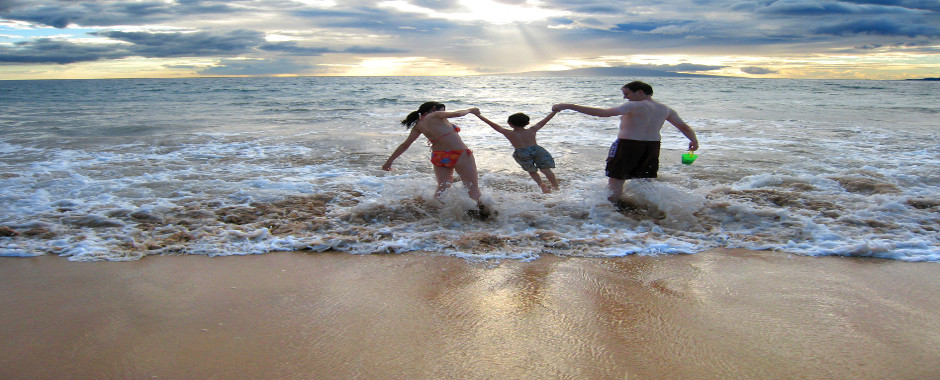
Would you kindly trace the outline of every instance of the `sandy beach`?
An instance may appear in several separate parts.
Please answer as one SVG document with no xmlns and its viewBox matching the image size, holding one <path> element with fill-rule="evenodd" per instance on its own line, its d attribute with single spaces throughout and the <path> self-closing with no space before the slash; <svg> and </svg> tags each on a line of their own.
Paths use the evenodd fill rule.
<svg viewBox="0 0 940 380">
<path fill-rule="evenodd" d="M 275 378 L 280 379 L 575 379 L 785 379 L 922 379 L 940 376 L 940 265 L 875 259 L 798 256 L 775 252 L 718 249 L 691 255 L 632 256 L 608 259 L 545 256 L 534 261 L 475 262 L 429 254 L 353 255 L 342 253 L 276 253 L 248 257 L 154 256 L 131 262 L 71 262 L 62 257 L 0 258 L 0 379 L 134 378 L 191 379 Z"/>
</svg>

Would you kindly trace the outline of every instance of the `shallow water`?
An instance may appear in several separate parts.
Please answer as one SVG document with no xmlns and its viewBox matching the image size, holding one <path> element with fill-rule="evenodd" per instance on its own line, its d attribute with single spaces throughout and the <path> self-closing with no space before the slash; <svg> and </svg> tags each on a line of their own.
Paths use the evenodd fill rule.
<svg viewBox="0 0 940 380">
<path fill-rule="evenodd" d="M 0 256 L 64 255 L 74 260 L 131 260 L 162 253 L 227 255 L 289 250 L 335 250 L 363 254 L 422 250 L 470 258 L 533 259 L 546 254 L 595 257 L 640 254 L 693 253 L 715 247 L 770 249 L 808 255 L 871 256 L 910 261 L 940 261 L 940 140 L 936 123 L 940 90 L 936 82 L 900 81 L 833 81 L 688 78 L 641 78 L 655 86 L 655 98 L 673 107 L 698 132 L 701 148 L 693 166 L 679 163 L 687 140 L 671 125 L 664 126 L 660 179 L 628 183 L 627 191 L 638 208 L 620 214 L 606 200 L 603 162 L 607 148 L 616 136 L 617 120 L 592 117 L 568 111 L 557 115 L 539 134 L 539 143 L 555 155 L 562 190 L 544 195 L 510 157 L 512 149 L 504 138 L 471 116 L 455 120 L 479 167 L 485 202 L 500 213 L 493 221 L 472 221 L 464 212 L 472 203 L 458 184 L 439 202 L 433 199 L 434 181 L 424 142 L 417 142 L 385 173 L 379 167 L 408 133 L 397 122 L 425 100 L 442 101 L 451 109 L 478 107 L 491 119 L 502 123 L 510 113 L 525 112 L 537 122 L 558 101 L 605 107 L 621 104 L 619 86 L 633 78 L 380 77 L 376 78 L 233 78 L 41 81 L 4 81 L 0 87 L 0 227 Z"/>
</svg>

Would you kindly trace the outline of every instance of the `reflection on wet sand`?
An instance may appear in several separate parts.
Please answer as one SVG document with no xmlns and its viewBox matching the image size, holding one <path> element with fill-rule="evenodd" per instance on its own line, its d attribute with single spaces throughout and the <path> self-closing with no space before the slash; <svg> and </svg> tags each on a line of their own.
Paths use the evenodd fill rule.
<svg viewBox="0 0 940 380">
<path fill-rule="evenodd" d="M 307 254 L 289 253 L 234 257 L 149 257 L 133 262 L 72 263 L 56 256 L 0 260 L 0 335 L 0 351 L 17 353 L 0 357 L 0 378 L 51 378 L 66 373 L 76 377 L 243 378 L 671 378 L 924 378 L 940 372 L 940 320 L 940 285 L 937 265 L 856 258 L 791 256 L 783 253 L 730 250 L 715 250 L 692 255 L 632 256 L 606 259 L 547 256 L 531 261 L 474 261 L 437 255 L 354 255 L 330 252 Z"/>
</svg>

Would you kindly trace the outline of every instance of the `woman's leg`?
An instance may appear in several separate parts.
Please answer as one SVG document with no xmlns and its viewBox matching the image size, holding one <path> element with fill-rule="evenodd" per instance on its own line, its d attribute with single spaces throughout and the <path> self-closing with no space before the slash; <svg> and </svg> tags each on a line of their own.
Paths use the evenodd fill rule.
<svg viewBox="0 0 940 380">
<path fill-rule="evenodd" d="M 481 193 L 478 184 L 478 174 L 477 169 L 473 155 L 469 151 L 465 151 L 459 158 L 454 168 L 468 191 L 470 198 L 478 202 L 480 201 Z"/>
<path fill-rule="evenodd" d="M 437 182 L 437 188 L 435 194 L 435 198 L 440 198 L 443 194 L 450 186 L 453 180 L 453 175 L 454 169 L 433 165 L 434 171 Z"/>
</svg>

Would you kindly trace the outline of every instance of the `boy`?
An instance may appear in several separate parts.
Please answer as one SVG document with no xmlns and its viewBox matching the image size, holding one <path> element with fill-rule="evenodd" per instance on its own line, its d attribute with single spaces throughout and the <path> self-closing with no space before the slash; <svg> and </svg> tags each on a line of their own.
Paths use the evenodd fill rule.
<svg viewBox="0 0 940 380">
<path fill-rule="evenodd" d="M 556 167 L 554 161 L 550 153 L 536 143 L 536 134 L 558 111 L 553 111 L 535 125 L 527 129 L 525 127 L 529 124 L 530 118 L 522 113 L 513 114 L 508 118 L 508 122 L 512 129 L 506 129 L 487 119 L 478 112 L 472 112 L 484 122 L 506 137 L 515 149 L 513 157 L 523 170 L 527 171 L 544 193 L 550 193 L 552 189 L 559 189 L 558 181 L 551 169 Z M 545 184 L 538 173 L 539 170 L 543 173 L 551 185 Z"/>
</svg>

